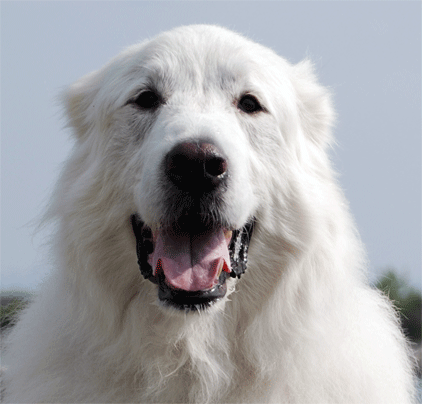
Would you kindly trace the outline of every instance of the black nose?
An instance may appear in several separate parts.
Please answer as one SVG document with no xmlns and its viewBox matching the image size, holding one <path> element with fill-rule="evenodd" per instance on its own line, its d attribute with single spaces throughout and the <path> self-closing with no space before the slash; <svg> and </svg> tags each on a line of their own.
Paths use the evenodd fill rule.
<svg viewBox="0 0 422 404">
<path fill-rule="evenodd" d="M 184 191 L 188 191 L 192 193 L 199 193 L 208 192 L 214 190 L 223 184 L 227 178 L 228 166 L 228 162 L 219 149 L 214 145 L 210 143 L 200 141 L 179 143 L 166 155 L 165 162 L 165 167 L 166 175 L 177 188 Z"/>
</svg>

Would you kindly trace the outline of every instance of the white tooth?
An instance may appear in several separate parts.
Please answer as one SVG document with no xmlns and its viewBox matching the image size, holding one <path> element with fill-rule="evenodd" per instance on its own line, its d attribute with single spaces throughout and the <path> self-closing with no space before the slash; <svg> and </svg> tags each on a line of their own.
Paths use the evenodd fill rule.
<svg viewBox="0 0 422 404">
<path fill-rule="evenodd" d="M 220 276 L 224 266 L 224 260 L 221 260 L 220 263 L 219 268 L 217 272 L 217 277 L 219 277 Z"/>
</svg>

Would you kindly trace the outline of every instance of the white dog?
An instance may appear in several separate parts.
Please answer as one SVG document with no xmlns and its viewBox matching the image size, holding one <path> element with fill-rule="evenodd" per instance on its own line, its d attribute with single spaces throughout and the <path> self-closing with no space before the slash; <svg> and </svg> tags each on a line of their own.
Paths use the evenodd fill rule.
<svg viewBox="0 0 422 404">
<path fill-rule="evenodd" d="M 77 143 L 59 181 L 48 216 L 58 221 L 55 248 L 57 269 L 39 297 L 16 326 L 10 339 L 5 401 L 65 403 L 85 402 L 221 403 L 410 403 L 413 395 L 412 363 L 395 315 L 386 299 L 367 285 L 364 252 L 326 153 L 333 141 L 330 132 L 333 116 L 329 94 L 317 83 L 309 61 L 293 66 L 271 51 L 225 29 L 211 26 L 190 26 L 177 29 L 127 49 L 100 70 L 80 79 L 64 93 L 63 101 Z"/>
</svg>

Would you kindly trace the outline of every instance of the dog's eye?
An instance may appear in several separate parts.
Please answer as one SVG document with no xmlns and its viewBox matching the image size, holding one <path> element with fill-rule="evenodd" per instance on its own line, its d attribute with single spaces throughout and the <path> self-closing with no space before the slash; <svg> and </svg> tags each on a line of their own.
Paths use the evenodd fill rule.
<svg viewBox="0 0 422 404">
<path fill-rule="evenodd" d="M 148 110 L 155 109 L 162 103 L 162 100 L 160 96 L 156 93 L 155 92 L 150 90 L 146 90 L 141 93 L 133 102 L 135 104 L 140 108 Z"/>
<path fill-rule="evenodd" d="M 244 112 L 250 114 L 264 110 L 263 109 L 263 108 L 259 102 L 253 95 L 247 94 L 243 96 L 242 96 L 238 103 L 238 108 Z"/>
</svg>

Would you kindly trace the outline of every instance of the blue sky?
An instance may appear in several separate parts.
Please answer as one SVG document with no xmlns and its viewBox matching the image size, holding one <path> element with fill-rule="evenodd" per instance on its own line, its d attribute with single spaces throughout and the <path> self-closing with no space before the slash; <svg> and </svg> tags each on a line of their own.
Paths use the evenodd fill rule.
<svg viewBox="0 0 422 404">
<path fill-rule="evenodd" d="M 421 2 L 297 2 L 267 1 L 231 2 L 124 2 L 29 2 L 1 1 L 1 287 L 36 289 L 53 264 L 48 253 L 49 228 L 34 234 L 34 224 L 46 205 L 61 167 L 72 146 L 56 97 L 61 90 L 83 75 L 101 66 L 126 46 L 176 26 L 195 23 L 209 23 L 222 25 L 239 32 L 271 48 L 294 63 L 308 57 L 314 60 L 321 82 L 334 92 L 338 121 L 335 132 L 339 144 L 332 156 L 363 240 L 367 247 L 372 280 L 386 267 L 392 266 L 402 273 L 416 286 L 421 285 Z"/>
</svg>

